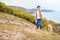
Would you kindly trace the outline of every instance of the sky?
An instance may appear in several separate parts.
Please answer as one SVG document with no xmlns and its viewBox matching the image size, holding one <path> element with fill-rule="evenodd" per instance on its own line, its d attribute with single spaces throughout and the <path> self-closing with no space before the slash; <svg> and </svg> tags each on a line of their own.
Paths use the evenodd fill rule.
<svg viewBox="0 0 60 40">
<path fill-rule="evenodd" d="M 47 9 L 52 9 L 58 11 L 60 11 L 60 7 L 59 3 L 60 5 L 60 0 L 0 0 L 0 1 L 4 2 L 8 5 L 11 5 L 23 7 L 29 9 L 36 8 L 37 5 L 40 5 L 43 10 L 44 8 Z"/>
</svg>

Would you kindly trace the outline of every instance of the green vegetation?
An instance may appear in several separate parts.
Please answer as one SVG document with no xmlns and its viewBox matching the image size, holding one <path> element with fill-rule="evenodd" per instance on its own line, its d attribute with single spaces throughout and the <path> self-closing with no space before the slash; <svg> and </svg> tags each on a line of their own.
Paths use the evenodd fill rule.
<svg viewBox="0 0 60 40">
<path fill-rule="evenodd" d="M 24 11 L 18 9 L 14 9 L 9 7 L 4 4 L 5 3 L 0 2 L 0 12 L 8 13 L 19 17 L 27 20 L 27 21 L 31 21 L 30 22 L 34 23 L 34 16 L 33 16 L 30 14 Z"/>
<path fill-rule="evenodd" d="M 9 14 L 14 15 L 21 18 L 25 19 L 30 22 L 35 24 L 35 17 L 28 13 L 19 9 L 14 9 L 7 6 L 6 5 L 5 3 L 1 2 L 0 3 L 0 12 L 8 13 Z M 45 17 L 43 20 L 43 26 L 44 28 L 47 27 L 47 23 L 48 25 L 47 21 L 48 22 Z"/>
<path fill-rule="evenodd" d="M 46 29 L 47 29 L 47 26 L 49 22 L 46 18 L 44 18 L 42 24 L 43 22 L 43 28 Z"/>
<path fill-rule="evenodd" d="M 60 24 L 58 22 L 56 25 L 55 23 L 54 32 L 55 32 L 59 34 L 60 34 Z"/>
</svg>

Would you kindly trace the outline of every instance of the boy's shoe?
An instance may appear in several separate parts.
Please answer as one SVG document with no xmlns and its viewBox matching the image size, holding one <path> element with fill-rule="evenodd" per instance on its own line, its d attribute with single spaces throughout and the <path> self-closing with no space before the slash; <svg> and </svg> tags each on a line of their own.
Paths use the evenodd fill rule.
<svg viewBox="0 0 60 40">
<path fill-rule="evenodd" d="M 38 28 L 35 28 L 36 32 L 38 32 Z"/>
<path fill-rule="evenodd" d="M 39 28 L 34 28 L 37 29 Z"/>
</svg>

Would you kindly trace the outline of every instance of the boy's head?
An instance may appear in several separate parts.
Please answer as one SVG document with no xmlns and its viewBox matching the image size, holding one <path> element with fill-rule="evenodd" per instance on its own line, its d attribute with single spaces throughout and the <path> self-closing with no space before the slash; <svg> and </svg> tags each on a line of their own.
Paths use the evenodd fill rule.
<svg viewBox="0 0 60 40">
<path fill-rule="evenodd" d="M 37 9 L 40 10 L 40 6 L 38 4 Z"/>
</svg>

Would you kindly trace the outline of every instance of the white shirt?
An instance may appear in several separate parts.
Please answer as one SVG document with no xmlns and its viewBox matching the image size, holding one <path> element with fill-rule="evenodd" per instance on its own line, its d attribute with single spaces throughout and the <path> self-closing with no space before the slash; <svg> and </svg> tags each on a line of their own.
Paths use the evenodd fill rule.
<svg viewBox="0 0 60 40">
<path fill-rule="evenodd" d="M 40 14 L 38 10 L 37 11 L 37 19 L 40 19 Z"/>
</svg>

